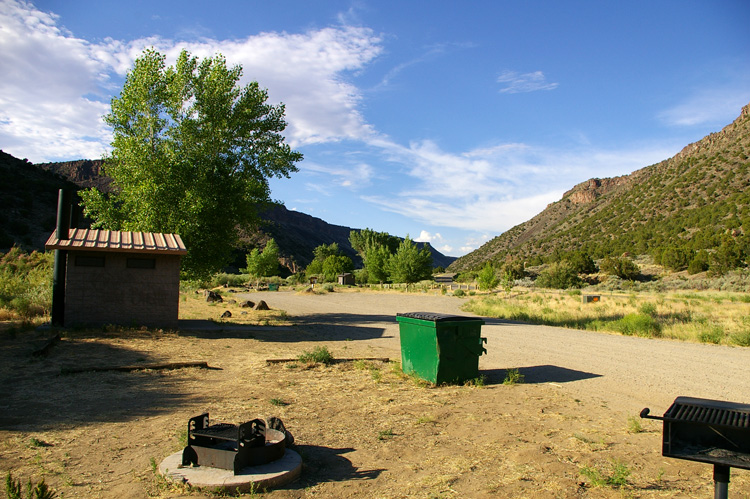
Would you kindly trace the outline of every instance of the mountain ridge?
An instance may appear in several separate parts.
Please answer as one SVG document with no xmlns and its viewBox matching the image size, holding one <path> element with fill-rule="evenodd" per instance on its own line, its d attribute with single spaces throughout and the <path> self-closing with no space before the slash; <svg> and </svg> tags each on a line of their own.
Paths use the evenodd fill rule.
<svg viewBox="0 0 750 499">
<path fill-rule="evenodd" d="M 580 183 L 564 193 L 561 199 L 548 205 L 542 212 L 489 241 L 476 250 L 457 259 L 448 269 L 454 271 L 477 269 L 489 261 L 498 263 L 507 258 L 539 261 L 551 255 L 583 250 L 596 258 L 624 252 L 653 253 L 666 246 L 680 246 L 692 251 L 716 248 L 727 229 L 746 246 L 750 228 L 750 104 L 743 107 L 738 118 L 722 129 L 686 146 L 673 157 L 622 176 L 602 179 L 593 178 Z"/>
</svg>

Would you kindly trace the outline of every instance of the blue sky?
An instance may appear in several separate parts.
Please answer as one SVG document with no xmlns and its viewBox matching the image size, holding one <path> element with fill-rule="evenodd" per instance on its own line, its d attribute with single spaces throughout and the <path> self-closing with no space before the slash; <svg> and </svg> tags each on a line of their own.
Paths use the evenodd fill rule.
<svg viewBox="0 0 750 499">
<path fill-rule="evenodd" d="M 585 1 L 312 1 L 59 0 L 37 1 L 0 0 L 0 149 L 35 162 L 98 158 L 109 148 L 110 132 L 101 120 L 135 58 L 147 47 L 156 47 L 172 61 L 183 48 L 200 57 L 222 53 L 230 64 L 244 66 L 244 81 L 256 80 L 268 90 L 270 102 L 286 104 L 287 141 L 306 156 L 297 174 L 272 183 L 272 196 L 288 207 L 342 226 L 368 228 L 429 242 L 447 255 L 460 256 L 539 212 L 573 186 L 590 178 L 623 175 L 670 157 L 680 149 L 731 122 L 750 100 L 750 3 L 745 0 L 617 2 Z"/>
</svg>

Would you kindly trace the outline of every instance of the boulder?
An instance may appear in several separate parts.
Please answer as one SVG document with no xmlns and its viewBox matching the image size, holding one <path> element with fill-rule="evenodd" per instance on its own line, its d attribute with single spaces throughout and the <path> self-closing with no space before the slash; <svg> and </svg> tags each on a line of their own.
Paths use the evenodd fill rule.
<svg viewBox="0 0 750 499">
<path fill-rule="evenodd" d="M 227 310 L 223 312 L 220 317 L 223 318 L 230 318 L 232 317 L 232 313 L 228 310 Z"/>
<path fill-rule="evenodd" d="M 240 307 L 245 308 L 253 308 L 255 305 L 255 303 L 249 300 L 246 300 L 240 303 Z"/>
<path fill-rule="evenodd" d="M 216 292 L 211 290 L 207 290 L 206 293 L 206 301 L 210 303 L 215 302 L 219 303 L 223 302 L 223 299 L 220 294 Z"/>
<path fill-rule="evenodd" d="M 255 310 L 270 310 L 270 308 L 264 300 L 260 300 L 257 304 L 256 303 Z"/>
</svg>

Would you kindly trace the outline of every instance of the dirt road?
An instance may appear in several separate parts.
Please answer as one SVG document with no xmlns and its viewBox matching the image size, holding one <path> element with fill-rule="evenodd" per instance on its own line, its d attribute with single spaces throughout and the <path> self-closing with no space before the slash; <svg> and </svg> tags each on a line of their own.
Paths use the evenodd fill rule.
<svg viewBox="0 0 750 499">
<path fill-rule="evenodd" d="M 481 335 L 487 337 L 487 354 L 480 358 L 480 370 L 491 379 L 504 376 L 507 368 L 518 368 L 527 383 L 554 383 L 581 400 L 599 401 L 614 410 L 633 415 L 646 406 L 661 415 L 678 395 L 750 403 L 750 349 L 634 337 L 515 323 L 494 319 L 486 319 Z M 337 292 L 321 295 L 282 292 L 253 294 L 254 299 L 265 299 L 272 307 L 284 309 L 297 324 L 317 334 L 335 350 L 337 342 L 356 339 L 358 347 L 395 359 L 400 359 L 400 345 L 396 313 L 426 311 L 462 315 L 473 315 L 460 310 L 466 299 L 445 296 L 378 293 Z"/>
</svg>

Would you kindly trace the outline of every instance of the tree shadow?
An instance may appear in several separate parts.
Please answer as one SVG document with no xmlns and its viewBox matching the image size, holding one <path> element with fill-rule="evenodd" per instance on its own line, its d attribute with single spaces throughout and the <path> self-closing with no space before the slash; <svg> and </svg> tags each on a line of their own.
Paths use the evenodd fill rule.
<svg viewBox="0 0 750 499">
<path fill-rule="evenodd" d="M 379 468 L 375 469 L 361 469 L 354 466 L 350 460 L 342 455 L 355 451 L 355 448 L 336 448 L 308 445 L 296 445 L 292 448 L 301 455 L 306 469 L 299 480 L 289 485 L 289 489 L 301 489 L 321 483 L 360 480 L 374 480 L 386 469 Z"/>
<path fill-rule="evenodd" d="M 77 368 L 152 364 L 165 361 L 148 352 L 96 340 L 96 335 L 102 336 L 101 330 L 94 333 L 74 333 L 58 342 L 44 358 L 32 357 L 34 350 L 38 345 L 39 333 L 31 332 L 0 340 L 0 398 L 3 402 L 3 408 L 0 412 L 0 428 L 26 431 L 51 429 L 60 425 L 82 425 L 99 422 L 120 422 L 172 412 L 181 407 L 192 407 L 201 402 L 186 396 L 179 388 L 181 376 L 168 376 L 161 371 L 105 372 L 86 372 L 74 374 L 62 374 L 66 369 Z M 126 338 L 127 334 L 108 334 L 107 338 Z"/>
<path fill-rule="evenodd" d="M 575 370 L 552 365 L 541 365 L 539 366 L 533 366 L 517 368 L 519 374 L 523 375 L 523 383 L 527 384 L 558 383 L 564 383 L 600 377 L 603 375 Z M 508 371 L 507 369 L 480 370 L 480 374 L 486 376 L 486 384 L 502 384 Z"/>
<path fill-rule="evenodd" d="M 179 335 L 211 339 L 228 338 L 250 338 L 266 342 L 333 341 L 363 340 L 389 337 L 384 335 L 385 329 L 382 324 L 387 323 L 396 324 L 395 315 L 361 314 L 350 314 L 346 313 L 336 314 L 327 313 L 323 314 L 300 315 L 293 318 L 294 326 L 262 326 L 244 325 L 228 323 L 220 324 L 209 321 L 180 321 Z"/>
</svg>

